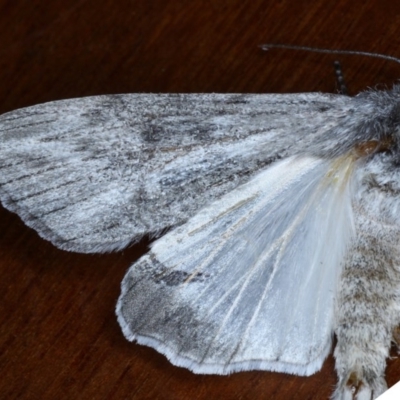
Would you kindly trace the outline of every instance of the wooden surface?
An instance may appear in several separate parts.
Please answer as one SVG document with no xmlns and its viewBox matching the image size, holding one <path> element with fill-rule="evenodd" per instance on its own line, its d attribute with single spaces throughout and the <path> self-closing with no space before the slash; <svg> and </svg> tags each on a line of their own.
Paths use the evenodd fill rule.
<svg viewBox="0 0 400 400">
<path fill-rule="evenodd" d="M 400 5 L 392 0 L 352 1 L 333 1 L 191 0 L 79 0 L 0 0 L 0 112 L 52 100 L 98 94 L 136 92 L 273 92 L 336 91 L 332 62 L 340 59 L 352 95 L 377 83 L 390 86 L 400 75 L 400 64 L 356 56 L 333 56 L 281 50 L 262 51 L 257 47 L 265 41 L 378 52 L 400 56 Z M 307 378 L 267 372 L 246 372 L 227 376 L 197 376 L 184 369 L 171 366 L 166 358 L 152 349 L 126 342 L 113 315 L 121 280 L 128 266 L 147 250 L 145 242 L 112 255 L 79 255 L 58 250 L 24 225 L 17 216 L 0 207 L 0 398 L 5 399 L 199 399 L 327 399 L 336 381 L 333 360 L 330 356 L 319 373 Z M 400 379 L 400 360 L 388 361 L 387 380 L 391 386 Z"/>
</svg>

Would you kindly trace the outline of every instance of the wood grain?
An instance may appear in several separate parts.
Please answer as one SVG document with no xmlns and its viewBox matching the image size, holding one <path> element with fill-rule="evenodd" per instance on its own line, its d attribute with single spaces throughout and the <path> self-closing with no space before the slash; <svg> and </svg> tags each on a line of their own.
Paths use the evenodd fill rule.
<svg viewBox="0 0 400 400">
<path fill-rule="evenodd" d="M 0 0 L 0 112 L 52 100 L 98 94 L 137 92 L 293 92 L 313 91 L 336 92 L 332 63 L 336 58 L 342 62 L 346 79 L 352 94 L 376 84 L 391 86 L 400 75 L 400 66 L 395 63 L 357 56 L 334 56 L 285 50 L 261 51 L 257 45 L 272 42 L 380 52 L 400 56 L 400 4 L 388 0 L 354 1 L 338 0 L 311 1 L 213 0 L 138 0 L 52 0 Z M 336 380 L 333 359 L 329 357 L 321 372 L 307 378 L 267 372 L 244 372 L 225 377 L 195 375 L 186 370 L 172 366 L 163 356 L 148 348 L 129 343 L 123 337 L 113 312 L 121 280 L 128 266 L 147 250 L 145 241 L 122 252 L 105 255 L 83 255 L 64 252 L 55 248 L 22 223 L 18 217 L 0 207 L 0 392 L 3 399 L 166 399 L 328 399 Z M 393 359 L 388 362 L 387 377 L 390 386 L 400 378 L 400 361 Z"/>
</svg>

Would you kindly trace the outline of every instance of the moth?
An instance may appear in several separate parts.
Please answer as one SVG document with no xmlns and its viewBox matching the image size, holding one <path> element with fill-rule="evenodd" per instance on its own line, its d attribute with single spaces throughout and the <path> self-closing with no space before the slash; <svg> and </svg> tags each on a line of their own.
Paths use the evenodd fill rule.
<svg viewBox="0 0 400 400">
<path fill-rule="evenodd" d="M 226 374 L 247 370 L 267 370 L 308 376 L 319 370 L 331 349 L 333 336 L 338 337 L 334 353 L 339 381 L 332 399 L 374 399 L 387 389 L 384 372 L 391 343 L 399 341 L 400 301 L 400 85 L 388 91 L 367 91 L 354 97 L 317 93 L 287 94 L 141 94 L 108 95 L 57 101 L 13 111 L 0 116 L 0 198 L 4 207 L 17 214 L 43 238 L 64 250 L 87 253 L 121 250 L 146 235 L 156 238 L 149 252 L 132 265 L 123 280 L 116 313 L 126 339 L 153 347 L 175 364 L 201 374 Z"/>
</svg>

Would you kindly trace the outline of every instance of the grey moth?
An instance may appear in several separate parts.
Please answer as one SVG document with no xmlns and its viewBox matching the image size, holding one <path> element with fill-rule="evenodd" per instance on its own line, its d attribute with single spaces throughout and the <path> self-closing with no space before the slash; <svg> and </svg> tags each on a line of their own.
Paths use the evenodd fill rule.
<svg viewBox="0 0 400 400">
<path fill-rule="evenodd" d="M 384 371 L 392 340 L 397 342 L 396 328 L 400 322 L 400 86 L 388 91 L 368 91 L 353 97 L 316 93 L 288 94 L 134 94 L 97 96 L 52 102 L 10 112 L 0 116 L 0 199 L 4 207 L 18 214 L 25 223 L 60 249 L 84 253 L 118 251 L 148 235 L 155 238 L 148 253 L 133 264 L 124 277 L 116 311 L 125 338 L 158 349 L 174 364 L 202 374 L 226 374 L 246 370 L 268 370 L 308 376 L 318 371 L 331 350 L 334 333 L 338 340 L 334 351 L 338 381 L 333 399 L 374 399 L 386 389 Z"/>
</svg>

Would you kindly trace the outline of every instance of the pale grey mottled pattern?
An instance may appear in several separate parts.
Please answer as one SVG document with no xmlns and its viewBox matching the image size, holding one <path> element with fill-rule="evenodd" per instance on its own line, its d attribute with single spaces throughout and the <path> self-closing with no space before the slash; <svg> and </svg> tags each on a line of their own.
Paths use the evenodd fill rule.
<svg viewBox="0 0 400 400">
<path fill-rule="evenodd" d="M 351 103 L 346 97 L 317 94 L 302 94 L 291 96 L 261 95 L 185 94 L 169 95 L 134 94 L 93 97 L 53 102 L 19 110 L 0 116 L 0 199 L 7 208 L 19 214 L 27 224 L 37 230 L 41 236 L 63 249 L 82 252 L 108 251 L 124 247 L 147 233 L 156 234 L 168 227 L 180 224 L 209 202 L 250 179 L 255 173 L 277 159 L 294 152 L 300 145 L 309 146 L 315 136 L 320 136 L 343 119 Z"/>
<path fill-rule="evenodd" d="M 122 248 L 146 235 L 159 236 L 168 228 L 174 228 L 154 243 L 150 252 L 135 263 L 125 275 L 116 313 L 126 338 L 155 347 L 174 363 L 201 373 L 227 373 L 244 369 L 266 369 L 307 375 L 319 369 L 330 350 L 331 334 L 337 333 L 338 342 L 335 353 L 339 381 L 334 400 L 372 400 L 385 389 L 384 368 L 394 330 L 400 321 L 400 257 L 398 246 L 400 235 L 400 88 L 384 92 L 369 91 L 352 98 L 325 94 L 256 95 L 250 94 L 143 94 L 102 96 L 53 102 L 11 112 L 0 116 L 0 200 L 5 207 L 17 213 L 43 237 L 63 249 L 84 252 L 109 251 Z"/>
</svg>

